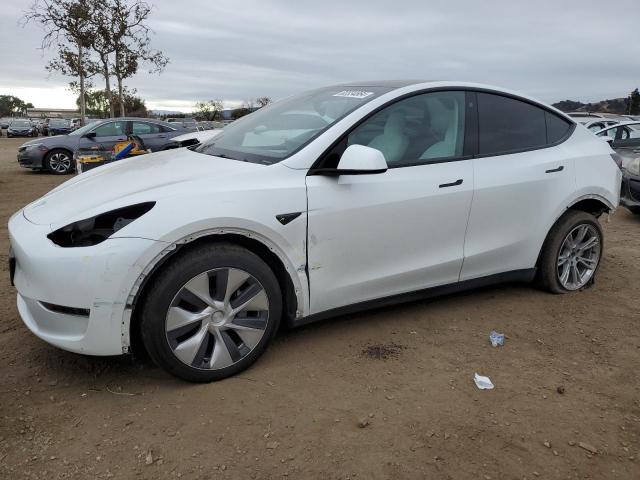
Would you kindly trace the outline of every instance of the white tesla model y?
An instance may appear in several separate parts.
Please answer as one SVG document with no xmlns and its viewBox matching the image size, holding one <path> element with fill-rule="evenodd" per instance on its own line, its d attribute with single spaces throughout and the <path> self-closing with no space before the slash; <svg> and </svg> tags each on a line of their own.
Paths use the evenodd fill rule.
<svg viewBox="0 0 640 480">
<path fill-rule="evenodd" d="M 602 257 L 603 233 L 596 217 L 617 207 L 622 176 L 609 146 L 563 113 L 525 96 L 491 87 L 467 83 L 397 81 L 335 86 L 298 94 L 261 109 L 226 127 L 221 134 L 199 145 L 117 162 L 75 177 L 15 214 L 9 222 L 12 278 L 18 291 L 18 309 L 27 327 L 40 338 L 65 350 L 92 355 L 123 354 L 142 344 L 155 362 L 176 376 L 193 381 L 209 381 L 228 377 L 248 367 L 262 354 L 283 321 L 295 326 L 349 311 L 499 282 L 535 280 L 549 292 L 565 293 L 591 286 Z"/>
</svg>

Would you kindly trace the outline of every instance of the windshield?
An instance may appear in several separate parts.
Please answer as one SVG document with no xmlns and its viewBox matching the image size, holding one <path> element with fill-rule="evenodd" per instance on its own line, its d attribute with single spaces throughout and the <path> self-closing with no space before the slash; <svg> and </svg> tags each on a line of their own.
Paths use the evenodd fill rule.
<svg viewBox="0 0 640 480">
<path fill-rule="evenodd" d="M 78 135 L 83 135 L 93 129 L 96 125 L 94 125 L 98 122 L 94 120 L 89 123 L 83 127 L 79 128 L 68 134 L 73 136 Z"/>
<path fill-rule="evenodd" d="M 67 121 L 65 120 L 57 119 L 53 119 L 49 121 L 49 125 L 55 127 L 67 127 L 68 125 Z"/>
<path fill-rule="evenodd" d="M 220 134 L 196 148 L 195 152 L 256 163 L 269 164 L 277 163 L 293 154 L 339 120 L 359 107 L 391 89 L 382 87 L 329 87 L 293 96 L 260 109 L 226 126 Z"/>
<path fill-rule="evenodd" d="M 31 126 L 31 123 L 29 121 L 23 120 L 18 120 L 11 122 L 11 127 L 16 127 L 20 128 L 29 127 Z"/>
</svg>

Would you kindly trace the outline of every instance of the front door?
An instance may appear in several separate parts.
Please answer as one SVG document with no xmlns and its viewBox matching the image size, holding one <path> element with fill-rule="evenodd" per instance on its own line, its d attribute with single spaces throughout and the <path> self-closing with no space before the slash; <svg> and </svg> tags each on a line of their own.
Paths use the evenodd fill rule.
<svg viewBox="0 0 640 480">
<path fill-rule="evenodd" d="M 466 99 L 463 91 L 419 94 L 396 102 L 368 118 L 346 135 L 334 150 L 325 156 L 322 167 L 335 166 L 342 151 L 350 144 L 368 145 L 383 152 L 389 168 L 386 173 L 371 175 L 344 175 L 336 178 L 310 174 L 307 178 L 308 204 L 308 265 L 310 285 L 310 313 L 317 313 L 335 308 L 458 281 L 462 263 L 465 232 L 473 193 L 473 161 L 465 156 Z"/>
<path fill-rule="evenodd" d="M 117 120 L 104 123 L 91 130 L 97 134 L 93 138 L 81 137 L 79 148 L 87 148 L 98 147 L 105 150 L 112 150 L 117 143 L 127 140 L 127 122 L 122 120 Z"/>
</svg>

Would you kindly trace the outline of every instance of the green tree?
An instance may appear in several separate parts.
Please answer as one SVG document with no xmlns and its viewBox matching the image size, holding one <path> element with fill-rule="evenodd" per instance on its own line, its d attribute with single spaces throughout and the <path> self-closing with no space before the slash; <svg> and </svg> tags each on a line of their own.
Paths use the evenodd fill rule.
<svg viewBox="0 0 640 480">
<path fill-rule="evenodd" d="M 11 95 L 0 95 L 0 116 L 25 115 L 28 108 L 33 108 L 33 103 L 26 103 L 19 98 Z"/>
<path fill-rule="evenodd" d="M 101 118 L 105 118 L 109 117 L 111 112 L 116 104 L 120 106 L 121 102 L 130 116 L 139 117 L 146 117 L 148 114 L 144 100 L 137 95 L 137 91 L 124 88 L 122 102 L 120 100 L 120 95 L 112 93 L 110 97 L 105 90 L 91 90 L 86 92 L 85 97 L 86 106 L 88 114 Z M 75 102 L 80 105 L 80 96 Z M 109 103 L 109 99 L 111 99 L 112 104 Z"/>
<path fill-rule="evenodd" d="M 195 110 L 197 115 L 205 120 L 210 121 L 216 120 L 220 118 L 222 114 L 223 109 L 223 105 L 221 100 L 209 100 L 202 102 L 197 102 L 195 105 Z"/>
<path fill-rule="evenodd" d="M 630 115 L 636 115 L 640 114 L 640 92 L 638 88 L 635 88 L 630 94 L 626 101 L 627 105 L 627 113 Z"/>
</svg>

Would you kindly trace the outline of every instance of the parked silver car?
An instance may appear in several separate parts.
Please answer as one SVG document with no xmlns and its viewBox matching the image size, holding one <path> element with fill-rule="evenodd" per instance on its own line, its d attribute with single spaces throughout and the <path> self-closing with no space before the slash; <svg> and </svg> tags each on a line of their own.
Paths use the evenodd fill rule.
<svg viewBox="0 0 640 480">
<path fill-rule="evenodd" d="M 159 151 L 174 146 L 173 137 L 183 134 L 185 130 L 179 126 L 156 120 L 141 118 L 118 118 L 99 121 L 87 125 L 68 134 L 39 139 L 28 142 L 19 147 L 17 156 L 20 166 L 39 170 L 47 170 L 55 174 L 69 174 L 75 169 L 73 154 L 78 148 L 87 149 L 93 146 L 103 150 L 113 148 L 116 143 L 126 140 L 128 135 L 137 135 L 143 140 L 147 148 L 153 151 Z"/>
</svg>

